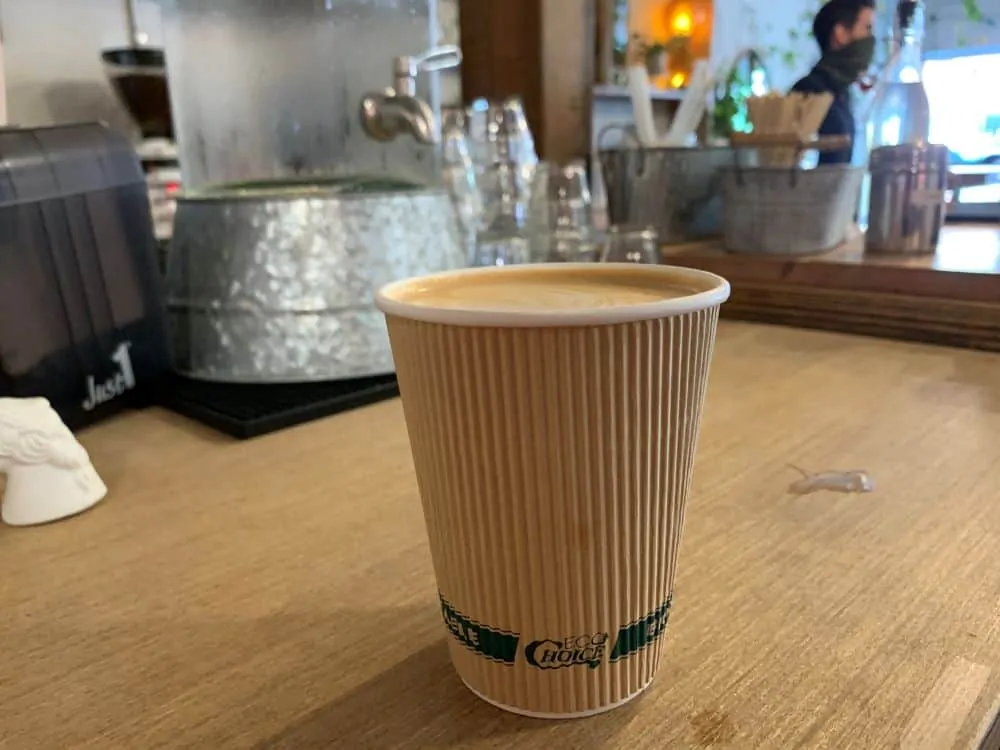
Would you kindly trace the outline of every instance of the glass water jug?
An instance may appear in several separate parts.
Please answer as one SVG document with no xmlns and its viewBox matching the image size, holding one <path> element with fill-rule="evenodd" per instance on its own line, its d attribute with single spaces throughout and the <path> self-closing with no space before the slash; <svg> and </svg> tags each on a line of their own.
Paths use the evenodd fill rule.
<svg viewBox="0 0 1000 750">
<path fill-rule="evenodd" d="M 440 184 L 440 92 L 435 70 L 458 64 L 457 48 L 433 50 L 437 34 L 436 0 L 162 0 L 165 47 L 175 125 L 185 186 L 188 190 L 216 183 L 353 174 L 386 175 L 428 184 Z"/>
</svg>

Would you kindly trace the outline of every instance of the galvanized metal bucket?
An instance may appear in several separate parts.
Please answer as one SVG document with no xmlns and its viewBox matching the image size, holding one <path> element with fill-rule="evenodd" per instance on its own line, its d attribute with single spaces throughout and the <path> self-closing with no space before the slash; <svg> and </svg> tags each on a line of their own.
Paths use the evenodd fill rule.
<svg viewBox="0 0 1000 750">
<path fill-rule="evenodd" d="M 661 244 L 676 244 L 716 236 L 722 233 L 721 169 L 734 163 L 735 151 L 728 147 L 667 147 L 645 148 L 626 144 L 614 149 L 600 148 L 601 140 L 615 127 L 604 129 L 598 139 L 598 156 L 606 189 L 609 220 L 614 224 L 647 225 L 656 227 Z"/>
<path fill-rule="evenodd" d="M 829 251 L 844 241 L 855 216 L 865 169 L 846 165 L 835 165 L 806 170 L 783 167 L 729 167 L 723 171 L 722 188 L 725 203 L 724 222 L 724 247 L 730 252 L 787 255 L 806 255 Z"/>
<path fill-rule="evenodd" d="M 168 311 L 175 368 L 186 376 L 206 380 L 237 383 L 286 383 L 344 379 L 391 373 L 394 369 L 383 316 L 373 304 L 377 288 L 392 281 L 463 266 L 466 260 L 450 199 L 445 191 L 392 184 L 383 179 L 373 181 L 341 179 L 327 182 L 232 184 L 180 198 L 175 231 L 167 262 Z"/>
</svg>

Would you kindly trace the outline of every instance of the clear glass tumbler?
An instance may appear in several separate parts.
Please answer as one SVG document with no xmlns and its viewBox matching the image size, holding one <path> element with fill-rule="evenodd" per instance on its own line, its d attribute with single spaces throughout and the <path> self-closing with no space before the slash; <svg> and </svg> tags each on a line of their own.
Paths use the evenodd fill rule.
<svg viewBox="0 0 1000 750">
<path fill-rule="evenodd" d="M 629 263 L 656 264 L 660 263 L 658 235 L 655 228 L 647 226 L 612 225 L 608 231 L 604 247 L 600 260 L 607 263 Z"/>
<path fill-rule="evenodd" d="M 591 196 L 585 166 L 578 161 L 564 166 L 542 163 L 536 171 L 531 190 L 528 213 L 528 232 L 530 236 L 532 260 L 537 262 L 558 261 L 593 260 L 595 252 Z"/>
</svg>

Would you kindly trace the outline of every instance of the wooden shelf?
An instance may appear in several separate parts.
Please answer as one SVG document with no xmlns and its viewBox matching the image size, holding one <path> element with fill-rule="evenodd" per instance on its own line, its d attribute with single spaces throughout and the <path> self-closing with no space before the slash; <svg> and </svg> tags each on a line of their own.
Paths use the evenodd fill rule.
<svg viewBox="0 0 1000 750">
<path fill-rule="evenodd" d="M 593 94 L 595 98 L 622 98 L 627 99 L 631 96 L 627 87 L 611 84 L 597 84 L 593 86 Z M 651 94 L 651 98 L 655 101 L 681 101 L 685 93 L 685 89 L 652 89 Z"/>
<path fill-rule="evenodd" d="M 714 272 L 728 279 L 733 287 L 732 299 L 724 308 L 724 314 L 733 318 L 1000 351 L 1000 225 L 968 225 L 945 227 L 937 253 L 929 256 L 865 256 L 859 239 L 822 255 L 803 257 L 769 256 L 728 253 L 716 242 L 665 247 L 664 253 L 668 262 Z"/>
</svg>

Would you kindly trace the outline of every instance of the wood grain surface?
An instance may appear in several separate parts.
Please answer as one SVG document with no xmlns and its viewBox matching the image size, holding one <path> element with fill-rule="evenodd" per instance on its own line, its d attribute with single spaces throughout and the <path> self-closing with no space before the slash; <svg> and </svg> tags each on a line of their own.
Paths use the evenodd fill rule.
<svg viewBox="0 0 1000 750">
<path fill-rule="evenodd" d="M 680 563 L 664 664 L 649 691 L 626 707 L 595 718 L 553 724 L 505 714 L 477 700 L 459 682 L 450 666 L 399 402 L 389 402 L 249 442 L 233 442 L 172 414 L 154 410 L 125 415 L 82 436 L 111 491 L 106 503 L 75 519 L 36 529 L 0 528 L 0 747 L 10 750 L 60 748 L 353 748 L 738 748 L 942 748 L 974 748 L 1000 702 L 1000 359 L 990 354 L 731 322 L 721 327 Z M 789 462 L 809 470 L 866 469 L 877 483 L 872 494 L 791 496 L 785 489 L 797 476 Z"/>
<path fill-rule="evenodd" d="M 866 292 L 847 289 L 835 290 L 804 286 L 757 284 L 743 281 L 734 283 L 732 297 L 722 313 L 728 318 L 757 322 L 786 325 L 977 349 L 1000 352 L 1000 285 L 995 303 L 971 301 L 960 298 L 940 298 Z"/>
</svg>

